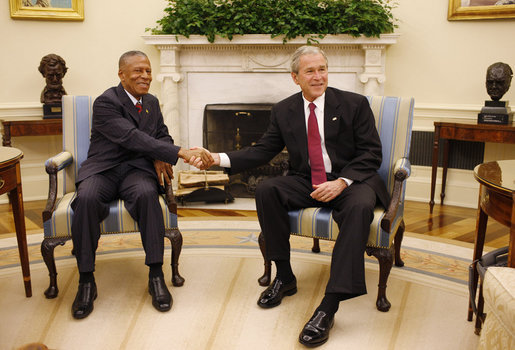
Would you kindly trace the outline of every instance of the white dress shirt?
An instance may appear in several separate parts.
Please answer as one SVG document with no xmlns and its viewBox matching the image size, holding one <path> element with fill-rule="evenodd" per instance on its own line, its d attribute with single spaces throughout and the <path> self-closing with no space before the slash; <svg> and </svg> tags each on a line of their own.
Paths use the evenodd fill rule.
<svg viewBox="0 0 515 350">
<path fill-rule="evenodd" d="M 137 102 L 141 102 L 139 103 L 142 104 L 142 99 L 140 98 L 139 100 L 137 99 L 126 90 L 124 89 L 128 96 L 131 100 L 134 105 L 136 105 Z"/>
<path fill-rule="evenodd" d="M 325 92 L 313 101 L 316 107 L 315 112 L 317 119 L 318 127 L 320 135 L 322 152 L 324 165 L 326 173 L 330 173 L 332 170 L 332 164 L 327 151 L 325 144 L 324 125 L 324 116 L 325 96 Z M 231 168 L 230 159 L 226 153 L 219 153 L 220 159 L 220 166 L 226 168 Z M 304 98 L 303 94 L 304 108 L 306 130 L 307 132 L 308 126 L 308 120 L 310 112 L 309 106 L 310 102 Z M 349 186 L 352 184 L 353 180 L 341 177 L 347 184 Z"/>
</svg>

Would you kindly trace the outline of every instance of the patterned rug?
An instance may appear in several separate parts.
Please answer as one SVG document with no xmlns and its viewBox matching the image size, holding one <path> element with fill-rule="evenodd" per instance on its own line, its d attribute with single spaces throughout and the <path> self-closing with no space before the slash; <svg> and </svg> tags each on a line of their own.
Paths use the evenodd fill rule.
<svg viewBox="0 0 515 350">
<path fill-rule="evenodd" d="M 25 299 L 15 238 L 0 239 L 0 307 L 0 349 L 15 349 L 23 344 L 39 341 L 54 349 L 156 349 L 160 348 L 183 349 L 288 349 L 303 348 L 297 341 L 298 333 L 322 298 L 328 275 L 332 242 L 321 242 L 321 254 L 312 254 L 310 240 L 292 236 L 292 265 L 298 280 L 299 292 L 294 296 L 285 298 L 281 306 L 270 310 L 260 309 L 255 303 L 262 289 L 256 282 L 262 271 L 262 260 L 257 241 L 259 226 L 255 219 L 217 218 L 210 219 L 181 219 L 180 226 L 184 241 L 180 262 L 180 273 L 187 279 L 183 288 L 170 287 L 175 302 L 170 312 L 160 313 L 153 309 L 146 287 L 147 272 L 138 234 L 104 236 L 99 244 L 96 276 L 99 296 L 95 303 L 95 310 L 87 319 L 79 321 L 72 319 L 70 310 L 76 291 L 78 278 L 74 257 L 70 254 L 71 242 L 55 249 L 60 293 L 56 299 L 48 300 L 42 294 L 48 283 L 48 273 L 39 252 L 42 233 L 28 234 L 33 296 Z M 393 268 L 388 283 L 387 295 L 392 305 L 390 312 L 382 313 L 375 309 L 379 266 L 375 258 L 366 258 L 366 275 L 369 294 L 342 303 L 329 341 L 322 349 L 434 349 L 436 338 L 440 349 L 475 349 L 478 338 L 473 332 L 473 324 L 466 321 L 468 267 L 472 253 L 472 246 L 451 244 L 447 241 L 422 239 L 419 235 L 406 233 L 402 248 L 403 268 Z M 170 248 L 167 244 L 164 264 L 170 263 Z M 167 266 L 164 274 L 169 281 L 170 272 Z"/>
</svg>

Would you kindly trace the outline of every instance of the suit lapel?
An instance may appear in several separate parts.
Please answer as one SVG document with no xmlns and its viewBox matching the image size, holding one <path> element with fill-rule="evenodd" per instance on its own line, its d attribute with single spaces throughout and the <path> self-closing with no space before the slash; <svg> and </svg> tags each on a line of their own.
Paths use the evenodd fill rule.
<svg viewBox="0 0 515 350">
<path fill-rule="evenodd" d="M 144 130 L 146 125 L 151 121 L 151 111 L 150 111 L 147 99 L 147 95 L 142 96 L 142 109 L 141 114 L 137 115 L 139 116 L 139 120 L 140 130 Z"/>
<path fill-rule="evenodd" d="M 303 159 L 307 162 L 308 158 L 307 132 L 306 128 L 304 106 L 303 98 L 300 92 L 294 102 L 290 105 L 289 110 L 289 118 L 288 122 L 292 129 L 292 134 L 298 146 L 297 150 L 302 152 Z M 291 152 L 295 150 L 287 150 Z"/>
<path fill-rule="evenodd" d="M 342 115 L 342 111 L 340 103 L 330 88 L 329 87 L 326 91 L 324 111 L 324 135 L 326 147 L 330 160 L 335 160 L 338 156 L 333 152 L 334 148 L 330 146 L 336 143 L 337 138 L 338 140 L 339 126 L 341 121 Z"/>
<path fill-rule="evenodd" d="M 120 84 L 119 83 L 117 90 L 121 103 L 122 103 L 128 112 L 133 121 L 135 122 L 136 126 L 139 126 L 140 121 L 140 117 L 135 106 L 125 91 L 122 85 Z"/>
</svg>

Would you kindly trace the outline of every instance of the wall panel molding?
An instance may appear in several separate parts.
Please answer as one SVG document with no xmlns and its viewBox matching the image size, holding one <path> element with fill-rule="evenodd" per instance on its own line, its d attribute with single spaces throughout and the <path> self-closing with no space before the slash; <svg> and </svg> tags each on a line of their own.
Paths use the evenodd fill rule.
<svg viewBox="0 0 515 350">
<path fill-rule="evenodd" d="M 47 199 L 48 178 L 44 170 L 44 163 L 48 157 L 54 155 L 49 152 L 48 143 L 55 143 L 55 140 L 49 137 L 38 137 L 37 141 L 29 140 L 29 137 L 14 138 L 14 146 L 22 149 L 26 149 L 35 154 L 26 155 L 22 162 L 22 174 L 24 201 Z M 477 118 L 477 114 L 482 105 L 453 105 L 418 103 L 415 99 L 414 124 L 414 130 L 432 132 L 434 129 L 433 125 L 434 121 L 444 121 L 450 119 L 466 122 L 474 122 Z M 450 169 L 448 173 L 445 204 L 477 208 L 478 184 L 474 179 L 472 170 Z M 410 200 L 429 202 L 431 174 L 431 166 L 412 166 L 412 174 L 408 181 L 406 198 Z M 29 102 L 28 103 L 0 104 L 0 119 L 23 119 L 43 116 L 40 102 Z M 504 150 L 507 145 L 503 147 L 492 147 L 489 153 L 489 159 L 504 159 L 507 155 L 496 156 L 496 150 Z M 442 169 L 439 167 L 436 191 L 435 202 L 439 203 L 440 197 L 441 175 Z M 5 195 L 0 197 L 0 203 L 8 203 Z M 41 147 L 35 147 L 34 142 L 41 143 Z M 56 151 L 59 152 L 59 146 L 55 144 Z"/>
<path fill-rule="evenodd" d="M 458 104 L 454 105 L 444 104 L 438 104 L 418 103 L 415 97 L 414 123 L 413 130 L 422 131 L 434 131 L 434 121 L 441 121 L 452 120 L 456 122 L 473 122 L 477 121 L 477 115 L 481 109 L 482 105 L 470 105 Z"/>
<path fill-rule="evenodd" d="M 7 119 L 11 120 L 24 119 L 28 119 L 36 117 L 43 117 L 43 111 L 42 104 L 38 102 L 28 102 L 26 103 L 7 103 L 0 104 L 0 119 Z"/>
</svg>

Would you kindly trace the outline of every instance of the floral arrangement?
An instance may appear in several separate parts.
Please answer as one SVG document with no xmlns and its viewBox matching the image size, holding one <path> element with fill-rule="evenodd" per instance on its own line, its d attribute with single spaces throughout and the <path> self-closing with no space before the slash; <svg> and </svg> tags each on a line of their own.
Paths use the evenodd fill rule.
<svg viewBox="0 0 515 350">
<path fill-rule="evenodd" d="M 377 37 L 381 34 L 393 32 L 396 26 L 392 11 L 393 5 L 390 0 L 177 0 L 173 1 L 169 0 L 169 4 L 165 9 L 166 15 L 161 19 L 157 21 L 158 27 L 146 29 L 154 34 L 173 34 L 188 37 L 195 34 L 206 36 L 209 42 L 214 42 L 216 35 L 231 40 L 234 35 L 251 34 L 270 34 L 272 38 L 283 35 L 285 42 L 298 36 L 307 37 L 308 44 L 329 34 L 347 34 L 353 36 Z"/>
</svg>

